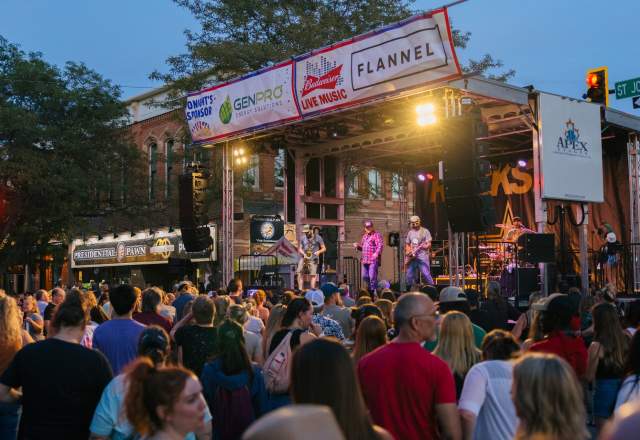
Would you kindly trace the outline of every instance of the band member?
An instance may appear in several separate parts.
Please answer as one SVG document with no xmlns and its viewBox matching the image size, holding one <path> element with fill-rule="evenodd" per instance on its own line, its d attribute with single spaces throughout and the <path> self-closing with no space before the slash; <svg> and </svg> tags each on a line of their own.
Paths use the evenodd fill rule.
<svg viewBox="0 0 640 440">
<path fill-rule="evenodd" d="M 361 274 L 362 278 L 367 285 L 370 292 L 374 292 L 377 287 L 378 270 L 380 263 L 380 258 L 383 247 L 383 240 L 381 235 L 374 228 L 373 222 L 367 219 L 364 223 L 364 233 L 361 239 L 360 243 L 352 243 L 357 250 L 362 252 L 361 257 Z"/>
<path fill-rule="evenodd" d="M 507 232 L 505 237 L 505 241 L 513 242 L 517 242 L 518 238 L 524 233 L 533 233 L 534 231 L 525 227 L 523 223 L 521 217 L 515 216 L 512 221 L 512 228 Z"/>
<path fill-rule="evenodd" d="M 407 284 L 409 286 L 419 282 L 419 278 L 418 271 L 422 275 L 423 281 L 431 285 L 434 285 L 430 270 L 430 265 L 429 256 L 432 238 L 430 232 L 425 228 L 421 226 L 421 222 L 419 217 L 414 215 L 410 217 L 410 223 L 411 229 L 408 231 L 405 242 L 405 261 Z"/>
<path fill-rule="evenodd" d="M 303 288 L 303 275 L 308 274 L 310 277 L 310 285 L 311 289 L 315 289 L 318 270 L 319 260 L 319 255 L 325 252 L 326 248 L 323 239 L 319 234 L 315 234 L 309 225 L 304 225 L 302 230 L 303 234 L 299 242 L 298 251 L 302 257 L 299 261 L 297 269 L 298 287 L 301 291 Z"/>
</svg>

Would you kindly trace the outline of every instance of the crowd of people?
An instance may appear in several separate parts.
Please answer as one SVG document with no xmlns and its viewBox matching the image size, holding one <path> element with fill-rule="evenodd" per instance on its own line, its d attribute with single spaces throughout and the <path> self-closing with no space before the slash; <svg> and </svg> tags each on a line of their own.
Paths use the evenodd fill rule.
<svg viewBox="0 0 640 440">
<path fill-rule="evenodd" d="M 431 285 L 418 285 L 402 295 L 387 288 L 350 292 L 347 285 L 326 284 L 303 292 L 244 291 L 241 280 L 234 279 L 223 289 L 202 293 L 189 281 L 180 282 L 170 293 L 156 287 L 141 289 L 125 284 L 110 288 L 105 284 L 94 290 L 56 288 L 12 296 L 0 290 L 0 439 L 293 439 L 399 440 L 412 439 L 534 439 L 565 440 L 637 438 L 640 405 L 640 301 L 621 309 L 610 287 L 585 296 L 576 289 L 544 297 L 532 292 L 527 310 L 519 311 L 502 295 L 499 283 L 489 282 L 483 292 L 450 286 L 439 291 Z"/>
</svg>

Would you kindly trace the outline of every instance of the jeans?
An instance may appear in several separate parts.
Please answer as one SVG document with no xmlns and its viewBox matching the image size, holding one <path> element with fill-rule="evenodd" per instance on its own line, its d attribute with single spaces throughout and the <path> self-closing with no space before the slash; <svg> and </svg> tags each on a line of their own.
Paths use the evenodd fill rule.
<svg viewBox="0 0 640 440">
<path fill-rule="evenodd" d="M 596 379 L 595 383 L 593 399 L 593 411 L 594 417 L 605 418 L 609 418 L 613 412 L 617 396 L 622 380 L 620 379 Z"/>
<path fill-rule="evenodd" d="M 420 279 L 418 274 L 422 274 L 422 281 L 430 285 L 434 285 L 434 283 L 430 271 L 430 264 L 428 260 L 420 260 L 415 258 L 407 265 L 406 276 L 406 280 L 408 288 L 415 284 L 419 283 Z"/>
<path fill-rule="evenodd" d="M 378 262 L 377 260 L 371 263 L 362 263 L 361 273 L 362 277 L 370 292 L 375 291 L 377 287 L 378 273 Z"/>
<path fill-rule="evenodd" d="M 19 421 L 21 414 L 21 405 L 16 403 L 8 403 L 0 402 L 0 439 L 5 440 L 14 440 L 17 438 Z"/>
</svg>

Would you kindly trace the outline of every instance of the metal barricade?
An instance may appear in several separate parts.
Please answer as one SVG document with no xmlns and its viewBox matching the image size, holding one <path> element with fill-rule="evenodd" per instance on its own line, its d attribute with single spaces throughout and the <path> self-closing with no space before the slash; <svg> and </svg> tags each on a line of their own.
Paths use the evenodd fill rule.
<svg viewBox="0 0 640 440">
<path fill-rule="evenodd" d="M 355 298 L 357 293 L 361 287 L 361 282 L 360 261 L 358 258 L 350 256 L 342 256 L 342 267 L 343 279 L 350 287 L 350 292 L 352 292 L 352 296 Z"/>
<path fill-rule="evenodd" d="M 269 255 L 243 255 L 236 258 L 235 271 L 236 277 L 241 279 L 244 285 L 252 286 L 264 284 L 263 275 L 265 270 L 272 271 L 279 266 L 277 257 Z"/>
</svg>

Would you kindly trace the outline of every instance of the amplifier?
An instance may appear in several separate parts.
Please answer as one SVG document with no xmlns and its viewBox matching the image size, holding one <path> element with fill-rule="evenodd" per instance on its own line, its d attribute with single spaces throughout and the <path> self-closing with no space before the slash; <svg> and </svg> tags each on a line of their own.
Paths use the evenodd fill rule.
<svg viewBox="0 0 640 440">
<path fill-rule="evenodd" d="M 544 233 L 524 233 L 518 239 L 518 256 L 521 261 L 531 263 L 549 263 L 555 261 L 555 238 L 554 234 Z"/>
</svg>

